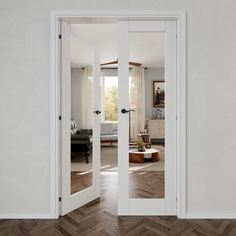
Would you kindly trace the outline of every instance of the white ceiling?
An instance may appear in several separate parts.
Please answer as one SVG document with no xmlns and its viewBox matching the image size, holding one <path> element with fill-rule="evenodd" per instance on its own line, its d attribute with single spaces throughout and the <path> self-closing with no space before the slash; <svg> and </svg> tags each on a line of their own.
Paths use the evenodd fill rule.
<svg viewBox="0 0 236 236">
<path fill-rule="evenodd" d="M 95 44 L 99 45 L 100 49 L 101 57 L 101 63 L 105 63 L 107 62 L 116 60 L 118 57 L 118 29 L 117 24 L 72 24 L 71 45 L 71 53 L 72 67 L 81 67 L 85 66 L 92 65 L 93 59 L 93 53 Z M 164 67 L 164 33 L 147 32 L 145 33 L 129 33 L 129 41 L 130 49 L 129 53 L 130 57 L 129 60 L 135 62 L 142 63 L 142 67 Z"/>
</svg>

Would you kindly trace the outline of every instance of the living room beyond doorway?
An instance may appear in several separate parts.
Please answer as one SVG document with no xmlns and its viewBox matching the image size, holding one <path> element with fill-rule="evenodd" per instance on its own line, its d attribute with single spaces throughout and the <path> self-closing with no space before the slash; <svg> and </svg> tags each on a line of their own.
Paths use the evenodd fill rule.
<svg viewBox="0 0 236 236">
<path fill-rule="evenodd" d="M 92 56 L 91 49 L 82 38 L 96 37 L 100 47 L 101 53 L 101 67 L 100 71 L 101 75 L 101 102 L 102 106 L 101 113 L 100 139 L 101 145 L 101 175 L 117 175 L 118 171 L 117 151 L 118 147 L 118 73 L 117 65 L 118 60 L 111 60 L 118 57 L 117 26 L 113 24 L 107 25 L 77 24 L 72 26 L 71 47 L 71 150 L 71 194 L 84 190 L 92 186 L 93 152 L 92 154 L 93 138 L 92 115 L 93 79 Z M 130 135 L 129 140 L 130 144 L 129 163 L 129 172 L 130 194 L 130 198 L 164 198 L 165 166 L 165 149 L 164 142 L 165 138 L 164 129 L 165 114 L 164 113 L 165 98 L 164 47 L 164 33 L 140 33 L 130 35 L 130 74 L 129 78 L 130 92 L 130 107 L 136 111 L 130 114 Z M 154 54 L 152 49 L 158 43 L 158 50 Z M 78 57 L 75 52 L 79 51 L 83 53 L 83 57 Z M 96 34 L 95 28 L 100 30 L 100 34 Z M 108 36 L 106 33 L 108 30 L 113 33 Z M 139 151 L 141 145 L 143 150 Z M 149 140 L 144 140 L 145 136 Z M 152 158 L 153 154 L 157 157 Z"/>
</svg>

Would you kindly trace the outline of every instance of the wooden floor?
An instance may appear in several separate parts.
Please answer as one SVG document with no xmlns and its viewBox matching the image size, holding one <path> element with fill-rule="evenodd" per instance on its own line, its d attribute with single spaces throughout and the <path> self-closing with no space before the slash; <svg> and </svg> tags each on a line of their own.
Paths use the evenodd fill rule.
<svg viewBox="0 0 236 236">
<path fill-rule="evenodd" d="M 130 192 L 129 196 L 132 198 L 164 198 L 164 171 L 135 171 L 129 174 L 129 184 Z M 78 192 L 91 186 L 92 186 L 92 172 L 88 173 L 86 172 L 72 171 L 71 174 L 71 194 Z"/>
<path fill-rule="evenodd" d="M 130 191 L 129 196 L 131 198 L 164 198 L 164 171 L 135 171 L 129 174 L 129 187 Z"/>
<path fill-rule="evenodd" d="M 176 236 L 236 236 L 236 220 L 178 220 L 177 217 L 117 217 L 117 175 L 109 173 L 102 173 L 102 196 L 100 201 L 96 201 L 78 209 L 67 215 L 56 220 L 0 220 L 0 235 L 3 236 L 74 236 L 150 236 L 169 236 L 167 235 Z"/>
<path fill-rule="evenodd" d="M 92 172 L 86 173 L 88 172 L 76 171 L 72 171 L 71 174 L 71 194 L 75 193 L 82 190 L 92 186 Z"/>
</svg>

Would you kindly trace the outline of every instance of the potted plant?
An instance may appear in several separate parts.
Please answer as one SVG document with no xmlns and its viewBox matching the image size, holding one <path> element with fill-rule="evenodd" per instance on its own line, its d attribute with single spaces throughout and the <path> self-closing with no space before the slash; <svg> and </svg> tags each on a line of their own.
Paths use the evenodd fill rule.
<svg viewBox="0 0 236 236">
<path fill-rule="evenodd" d="M 144 142 L 143 141 L 142 137 L 138 137 L 137 142 L 137 147 L 139 152 L 145 152 Z"/>
</svg>

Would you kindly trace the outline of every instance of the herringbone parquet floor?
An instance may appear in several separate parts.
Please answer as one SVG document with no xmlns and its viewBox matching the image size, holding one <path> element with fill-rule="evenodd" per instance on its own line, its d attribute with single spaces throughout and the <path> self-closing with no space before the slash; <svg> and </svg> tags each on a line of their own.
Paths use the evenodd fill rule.
<svg viewBox="0 0 236 236">
<path fill-rule="evenodd" d="M 92 172 L 85 173 L 81 171 L 71 171 L 71 194 L 78 192 L 87 188 L 91 186 L 92 186 Z"/>
<path fill-rule="evenodd" d="M 165 177 L 164 175 L 164 171 L 134 171 L 129 174 L 129 187 L 130 191 L 129 196 L 131 198 L 164 198 L 164 181 Z"/>
<path fill-rule="evenodd" d="M 236 220 L 179 220 L 175 217 L 118 217 L 116 213 L 117 207 L 117 176 L 114 174 L 104 173 L 102 176 L 102 196 L 100 201 L 96 201 L 78 209 L 67 215 L 56 220 L 0 220 L 0 235 L 3 236 L 65 236 L 121 236 L 149 236 L 153 235 L 166 236 L 170 235 L 175 236 L 236 236 Z"/>
</svg>

